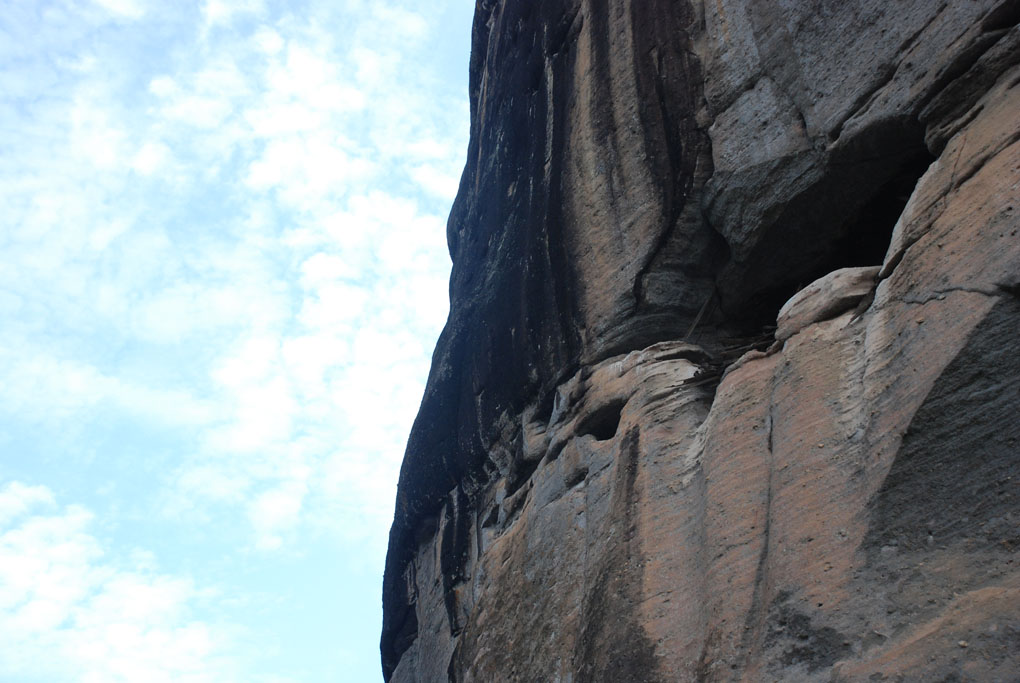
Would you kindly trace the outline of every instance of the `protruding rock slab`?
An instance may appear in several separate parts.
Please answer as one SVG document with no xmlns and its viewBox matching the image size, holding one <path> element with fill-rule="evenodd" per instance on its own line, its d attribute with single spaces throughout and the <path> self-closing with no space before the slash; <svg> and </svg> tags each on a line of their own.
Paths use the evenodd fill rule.
<svg viewBox="0 0 1020 683">
<path fill-rule="evenodd" d="M 776 340 L 785 341 L 810 324 L 832 318 L 856 307 L 875 289 L 880 266 L 839 269 L 828 274 L 810 284 L 788 301 L 780 310 L 777 320 Z"/>
</svg>

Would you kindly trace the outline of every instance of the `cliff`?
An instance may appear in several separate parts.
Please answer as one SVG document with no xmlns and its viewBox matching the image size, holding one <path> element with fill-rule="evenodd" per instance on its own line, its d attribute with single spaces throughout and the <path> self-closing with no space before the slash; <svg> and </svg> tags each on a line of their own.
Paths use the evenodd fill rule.
<svg viewBox="0 0 1020 683">
<path fill-rule="evenodd" d="M 448 225 L 451 309 L 403 462 L 384 580 L 383 671 L 390 681 L 1013 680 L 1020 672 L 1020 361 L 1015 347 L 1020 321 L 1020 3 L 1014 1 L 760 0 L 480 0 L 476 6 L 471 64 L 471 136 L 466 167 Z"/>
</svg>

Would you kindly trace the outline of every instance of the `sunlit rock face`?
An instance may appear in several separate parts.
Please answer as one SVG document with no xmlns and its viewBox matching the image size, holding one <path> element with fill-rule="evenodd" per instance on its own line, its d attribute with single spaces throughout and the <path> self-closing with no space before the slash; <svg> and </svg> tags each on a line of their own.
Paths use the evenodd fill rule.
<svg viewBox="0 0 1020 683">
<path fill-rule="evenodd" d="M 480 0 L 476 9 L 471 67 L 472 131 L 467 164 L 447 231 L 453 260 L 450 312 L 403 464 L 384 582 L 383 671 L 390 681 L 1013 680 L 1020 672 L 1020 223 L 1020 8 L 1018 2 L 673 0 Z"/>
</svg>

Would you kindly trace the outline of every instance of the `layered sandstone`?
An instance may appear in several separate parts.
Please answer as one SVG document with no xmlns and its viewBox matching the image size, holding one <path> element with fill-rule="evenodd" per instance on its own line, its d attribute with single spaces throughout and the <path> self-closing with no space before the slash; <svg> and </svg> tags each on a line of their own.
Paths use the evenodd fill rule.
<svg viewBox="0 0 1020 683">
<path fill-rule="evenodd" d="M 1020 316 L 1020 3 L 850 0 L 785 3 L 767 1 L 481 0 L 476 8 L 471 73 L 472 131 L 468 160 L 447 232 L 452 255 L 451 308 L 402 469 L 384 584 L 383 669 L 392 681 L 1013 680 L 1020 674 L 1020 357 L 1014 349 Z"/>
</svg>

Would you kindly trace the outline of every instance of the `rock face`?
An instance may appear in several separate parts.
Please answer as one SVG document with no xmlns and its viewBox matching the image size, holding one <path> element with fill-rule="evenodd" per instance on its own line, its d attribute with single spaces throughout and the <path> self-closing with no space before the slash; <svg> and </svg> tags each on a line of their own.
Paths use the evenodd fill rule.
<svg viewBox="0 0 1020 683">
<path fill-rule="evenodd" d="M 451 309 L 403 464 L 384 582 L 383 671 L 389 681 L 1015 680 L 1020 672 L 1020 273 L 1020 4 L 1014 0 L 858 0 L 786 2 L 771 0 L 479 0 L 476 9 L 471 66 L 472 131 L 467 163 L 447 231 L 452 256 Z"/>
</svg>

